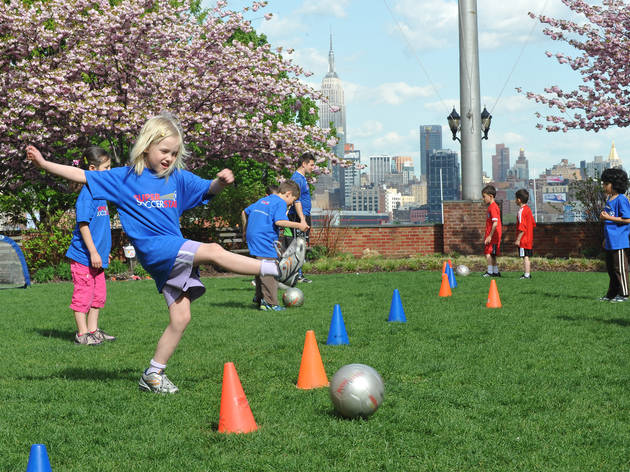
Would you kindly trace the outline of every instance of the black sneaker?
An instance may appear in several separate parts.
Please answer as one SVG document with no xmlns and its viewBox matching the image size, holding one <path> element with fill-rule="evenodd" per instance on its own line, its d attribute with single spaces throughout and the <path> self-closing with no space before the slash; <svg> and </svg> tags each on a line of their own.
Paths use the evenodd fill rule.
<svg viewBox="0 0 630 472">
<path fill-rule="evenodd" d="M 607 302 L 613 300 L 609 297 L 607 296 L 603 296 L 599 298 L 600 301 L 604 301 Z"/>
<path fill-rule="evenodd" d="M 493 275 L 492 273 L 486 272 L 482 274 L 482 277 L 492 277 Z"/>
<path fill-rule="evenodd" d="M 610 300 L 611 302 L 616 303 L 622 302 L 626 302 L 628 299 L 629 298 L 625 297 L 617 295 L 618 296 L 616 296 Z"/>
<path fill-rule="evenodd" d="M 312 280 L 307 278 L 303 276 L 299 277 L 297 279 L 298 284 L 299 283 L 312 283 Z"/>
<path fill-rule="evenodd" d="M 527 275 L 527 277 L 524 273 L 523 275 L 521 275 L 519 279 L 530 279 L 532 278 L 531 275 Z"/>
</svg>

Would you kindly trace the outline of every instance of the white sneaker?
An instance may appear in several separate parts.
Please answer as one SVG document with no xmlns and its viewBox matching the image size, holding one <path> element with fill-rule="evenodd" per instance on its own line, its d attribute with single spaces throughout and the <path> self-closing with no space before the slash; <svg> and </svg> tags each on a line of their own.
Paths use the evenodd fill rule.
<svg viewBox="0 0 630 472">
<path fill-rule="evenodd" d="M 143 373 L 139 382 L 139 386 L 140 390 L 156 393 L 166 393 L 170 394 L 177 393 L 179 390 L 167 377 L 163 370 L 158 373 L 151 373 L 149 374 Z"/>
<path fill-rule="evenodd" d="M 299 270 L 302 266 L 305 260 L 306 246 L 306 241 L 302 238 L 295 238 L 284 252 L 278 264 L 279 272 L 280 274 L 277 278 L 278 281 L 289 286 L 294 286 L 297 278 L 299 274 Z"/>
</svg>

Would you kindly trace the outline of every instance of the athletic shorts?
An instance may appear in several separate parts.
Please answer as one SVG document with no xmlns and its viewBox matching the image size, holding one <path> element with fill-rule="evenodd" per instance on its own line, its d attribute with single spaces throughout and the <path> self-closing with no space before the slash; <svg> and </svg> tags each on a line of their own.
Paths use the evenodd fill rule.
<svg viewBox="0 0 630 472">
<path fill-rule="evenodd" d="M 484 255 L 489 255 L 496 256 L 500 255 L 500 244 L 486 244 L 484 247 Z"/>
<path fill-rule="evenodd" d="M 190 240 L 186 240 L 180 248 L 168 279 L 162 290 L 162 291 L 168 307 L 179 298 L 182 294 L 186 294 L 192 302 L 204 294 L 206 290 L 204 285 L 200 280 L 198 268 L 193 265 L 195 254 L 200 246 L 200 242 Z"/>
<path fill-rule="evenodd" d="M 529 249 L 521 248 L 519 246 L 519 255 L 521 258 L 526 257 L 532 257 L 533 255 L 533 249 Z"/>
<path fill-rule="evenodd" d="M 88 313 L 91 308 L 100 308 L 104 307 L 106 296 L 106 283 L 103 268 L 96 269 L 90 266 L 89 267 L 72 260 L 70 265 L 74 289 L 70 305 L 70 309 L 76 312 L 83 313 Z"/>
</svg>

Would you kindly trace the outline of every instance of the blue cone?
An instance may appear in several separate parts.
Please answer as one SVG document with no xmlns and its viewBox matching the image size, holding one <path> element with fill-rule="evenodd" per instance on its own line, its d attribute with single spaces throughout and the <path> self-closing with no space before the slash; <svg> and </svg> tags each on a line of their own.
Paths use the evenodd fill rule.
<svg viewBox="0 0 630 472">
<path fill-rule="evenodd" d="M 349 341 L 344 322 L 339 304 L 335 304 L 329 330 L 327 341 L 326 345 L 334 345 L 349 344 Z"/>
<path fill-rule="evenodd" d="M 457 284 L 454 272 L 452 267 L 447 262 L 446 271 L 450 287 L 451 288 L 456 288 Z"/>
<path fill-rule="evenodd" d="M 52 472 L 45 444 L 33 444 L 31 447 L 26 472 Z"/>
<path fill-rule="evenodd" d="M 400 296 L 398 289 L 394 289 L 393 293 L 388 322 L 406 322 L 406 319 Z"/>
</svg>

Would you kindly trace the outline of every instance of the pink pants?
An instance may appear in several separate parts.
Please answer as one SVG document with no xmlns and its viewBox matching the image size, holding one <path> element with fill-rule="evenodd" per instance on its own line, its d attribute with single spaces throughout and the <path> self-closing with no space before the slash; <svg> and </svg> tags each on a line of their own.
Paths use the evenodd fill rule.
<svg viewBox="0 0 630 472">
<path fill-rule="evenodd" d="M 100 308 L 104 307 L 106 296 L 106 283 L 103 269 L 96 269 L 86 266 L 75 261 L 71 261 L 71 272 L 74 285 L 74 289 L 70 307 L 71 310 L 82 313 L 88 313 L 91 308 Z"/>
</svg>

